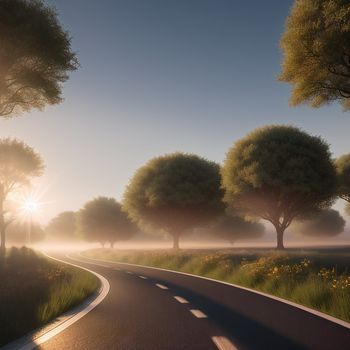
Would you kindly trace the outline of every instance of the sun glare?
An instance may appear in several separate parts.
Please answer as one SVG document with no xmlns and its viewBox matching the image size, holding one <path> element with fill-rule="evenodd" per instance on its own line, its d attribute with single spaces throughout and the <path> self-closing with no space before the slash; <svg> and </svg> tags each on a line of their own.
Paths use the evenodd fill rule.
<svg viewBox="0 0 350 350">
<path fill-rule="evenodd" d="M 24 212 L 28 214 L 33 214 L 37 212 L 39 208 L 39 203 L 36 201 L 32 199 L 26 199 L 23 203 L 22 207 Z"/>
</svg>

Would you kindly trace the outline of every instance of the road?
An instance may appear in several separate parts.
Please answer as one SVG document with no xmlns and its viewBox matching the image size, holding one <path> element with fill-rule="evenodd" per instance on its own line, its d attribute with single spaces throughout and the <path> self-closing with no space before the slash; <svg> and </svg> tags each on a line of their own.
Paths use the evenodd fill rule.
<svg viewBox="0 0 350 350">
<path fill-rule="evenodd" d="M 98 262 L 75 256 L 56 255 L 55 257 L 87 268 L 104 276 L 110 282 L 110 292 L 100 304 L 85 316 L 56 336 L 50 339 L 37 348 L 45 350 L 71 349 L 80 350 L 102 350 L 107 349 L 134 350 L 211 349 L 215 350 L 276 349 L 290 350 L 307 349 L 345 349 L 350 343 L 349 335 L 344 328 L 331 322 L 312 318 L 312 324 L 317 328 L 314 335 L 308 328 L 308 314 L 305 320 L 296 318 L 288 310 L 276 315 L 273 303 L 269 307 L 272 320 L 286 320 L 286 327 L 293 323 L 297 329 L 296 333 L 278 332 L 273 324 L 270 328 L 265 321 L 266 315 L 265 310 L 258 310 L 252 295 L 239 300 L 239 295 L 234 293 L 235 288 L 214 282 L 179 274 L 141 267 L 114 263 Z M 261 322 L 227 306 L 231 299 L 235 300 L 251 313 L 255 311 L 261 318 Z M 323 338 L 324 329 L 328 332 L 328 336 Z M 243 296 L 250 293 L 244 292 Z"/>
</svg>

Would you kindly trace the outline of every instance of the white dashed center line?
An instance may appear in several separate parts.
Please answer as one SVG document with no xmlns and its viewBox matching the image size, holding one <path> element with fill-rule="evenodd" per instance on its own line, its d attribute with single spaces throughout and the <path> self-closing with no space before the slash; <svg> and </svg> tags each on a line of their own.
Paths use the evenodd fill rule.
<svg viewBox="0 0 350 350">
<path fill-rule="evenodd" d="M 143 279 L 147 279 L 147 277 L 143 276 L 139 276 L 139 278 Z"/>
<path fill-rule="evenodd" d="M 225 337 L 221 336 L 213 336 L 211 339 L 218 348 L 220 350 L 238 350 L 232 343 L 230 340 Z"/>
<path fill-rule="evenodd" d="M 126 272 L 129 274 L 133 274 L 133 272 L 129 271 Z"/>
<path fill-rule="evenodd" d="M 201 310 L 195 309 L 191 309 L 190 311 L 195 317 L 200 318 L 207 318 L 207 315 L 202 312 Z"/>
<path fill-rule="evenodd" d="M 159 288 L 165 290 L 166 290 L 168 289 L 169 288 L 161 284 L 154 284 Z"/>
<path fill-rule="evenodd" d="M 179 302 L 183 304 L 188 304 L 189 302 L 185 299 L 179 296 L 174 296 L 175 299 Z"/>
</svg>

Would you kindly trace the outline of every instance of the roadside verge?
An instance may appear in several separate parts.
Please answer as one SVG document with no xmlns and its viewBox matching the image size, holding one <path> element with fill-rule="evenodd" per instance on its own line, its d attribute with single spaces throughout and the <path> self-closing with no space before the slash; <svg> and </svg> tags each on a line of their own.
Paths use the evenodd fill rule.
<svg viewBox="0 0 350 350">
<path fill-rule="evenodd" d="M 100 304 L 107 295 L 109 291 L 110 287 L 109 283 L 105 277 L 93 271 L 86 268 L 51 256 L 47 254 L 44 254 L 49 258 L 56 261 L 82 269 L 96 276 L 101 281 L 101 286 L 98 292 L 94 295 L 85 300 L 82 304 L 66 312 L 45 326 L 35 330 L 16 340 L 2 347 L 1 350 L 31 350 L 55 336 L 83 317 L 92 310 L 99 304 Z"/>
</svg>

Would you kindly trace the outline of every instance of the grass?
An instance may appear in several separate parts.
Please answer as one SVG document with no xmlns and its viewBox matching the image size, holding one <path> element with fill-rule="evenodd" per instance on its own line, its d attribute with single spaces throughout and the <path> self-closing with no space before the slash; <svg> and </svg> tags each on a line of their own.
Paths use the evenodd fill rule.
<svg viewBox="0 0 350 350">
<path fill-rule="evenodd" d="M 163 250 L 155 251 L 120 251 L 100 249 L 85 252 L 84 255 L 89 257 L 170 269 L 207 277 L 240 285 L 273 295 L 298 303 L 341 319 L 350 322 L 350 273 L 349 269 L 350 251 L 340 251 L 335 253 L 330 251 L 323 251 L 317 252 L 313 251 L 305 252 L 299 251 L 280 253 L 273 251 L 253 251 L 234 252 L 225 250 L 219 251 L 184 251 L 176 252 Z"/>
<path fill-rule="evenodd" d="M 86 298 L 94 293 L 101 286 L 98 278 L 86 271 L 61 263 L 51 260 L 40 254 L 26 248 L 13 248 L 8 251 L 5 259 L 0 262 L 0 334 L 0 346 L 15 339 L 44 324 L 66 311 L 82 302 Z"/>
</svg>

